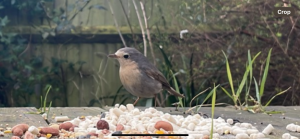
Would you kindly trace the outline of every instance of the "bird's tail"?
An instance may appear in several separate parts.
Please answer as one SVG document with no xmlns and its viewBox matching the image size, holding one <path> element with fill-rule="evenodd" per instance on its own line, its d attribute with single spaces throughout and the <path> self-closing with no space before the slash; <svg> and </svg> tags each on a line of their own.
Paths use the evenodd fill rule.
<svg viewBox="0 0 300 139">
<path fill-rule="evenodd" d="M 178 97 L 184 98 L 185 96 L 177 92 L 171 87 L 166 89 L 170 94 L 171 94 Z"/>
</svg>

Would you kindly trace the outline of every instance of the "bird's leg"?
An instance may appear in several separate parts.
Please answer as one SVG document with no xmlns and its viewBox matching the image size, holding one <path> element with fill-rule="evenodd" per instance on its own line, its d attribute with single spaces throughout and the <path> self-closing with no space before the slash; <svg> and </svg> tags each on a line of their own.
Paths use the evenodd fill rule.
<svg viewBox="0 0 300 139">
<path fill-rule="evenodd" d="M 137 97 L 136 101 L 132 104 L 135 106 L 136 104 L 140 98 L 141 97 Z"/>
<path fill-rule="evenodd" d="M 162 107 L 162 105 L 159 100 L 157 96 L 157 94 L 154 95 L 155 101 L 155 108 L 156 106 L 156 102 L 158 106 Z"/>
<path fill-rule="evenodd" d="M 154 97 L 155 101 L 155 109 L 156 107 L 157 95 L 155 93 Z"/>
<path fill-rule="evenodd" d="M 158 102 L 160 102 L 160 106 L 163 107 L 164 107 L 164 103 L 165 104 L 163 100 L 164 100 L 164 96 L 162 92 L 162 90 L 159 94 L 161 99 L 159 100 L 162 100 Z"/>
</svg>

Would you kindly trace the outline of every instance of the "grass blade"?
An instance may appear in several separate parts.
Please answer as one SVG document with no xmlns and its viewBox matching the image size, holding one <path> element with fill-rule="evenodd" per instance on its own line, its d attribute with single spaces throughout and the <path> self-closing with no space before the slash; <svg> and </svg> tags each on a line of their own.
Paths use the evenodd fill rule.
<svg viewBox="0 0 300 139">
<path fill-rule="evenodd" d="M 173 73 L 171 69 L 170 71 L 174 82 L 175 88 L 176 91 L 179 92 L 179 87 L 177 81 L 177 79 L 176 79 L 174 74 Z M 183 105 L 182 98 L 178 97 L 180 105 L 182 106 L 180 107 L 185 107 Z"/>
<path fill-rule="evenodd" d="M 249 66 L 251 65 L 248 65 L 246 70 L 244 74 L 241 82 L 239 86 L 237 91 L 236 92 L 236 99 L 238 99 L 241 93 L 243 88 L 245 85 L 249 72 Z"/>
<path fill-rule="evenodd" d="M 247 100 L 249 96 L 251 84 L 252 82 L 253 71 L 252 64 L 252 60 L 250 52 L 250 50 L 248 50 L 248 59 L 249 73 L 249 81 L 248 86 L 246 83 L 246 88 L 247 86 L 246 90 L 245 101 L 247 107 L 248 105 L 248 101 Z"/>
<path fill-rule="evenodd" d="M 44 106 L 43 104 L 44 111 L 42 112 L 46 112 L 46 103 L 48 94 L 52 86 L 50 84 L 49 86 L 46 93 L 44 100 Z"/>
<path fill-rule="evenodd" d="M 210 92 L 203 101 L 201 105 L 200 104 L 200 109 L 201 107 L 213 94 L 215 88 L 218 88 L 220 86 L 218 85 L 212 90 Z"/>
<path fill-rule="evenodd" d="M 257 53 L 254 57 L 253 60 L 250 60 L 250 61 L 246 68 L 246 70 L 243 77 L 241 82 L 239 86 L 237 91 L 236 92 L 236 96 L 238 99 L 240 95 L 244 86 L 245 86 L 246 81 L 248 78 L 248 76 L 251 69 L 252 72 L 252 64 L 257 57 L 260 53 L 261 52 Z M 248 53 L 248 59 L 250 56 L 250 59 L 251 59 L 250 52 L 249 50 Z M 250 82 L 252 78 L 252 75 L 250 75 Z M 249 85 L 250 87 L 250 84 Z"/>
<path fill-rule="evenodd" d="M 205 102 L 212 96 L 214 90 L 215 89 L 211 90 L 207 96 L 205 98 L 201 104 L 202 105 L 196 106 L 197 107 L 197 111 L 199 111 Z M 215 87 L 216 89 L 219 85 Z"/>
<path fill-rule="evenodd" d="M 251 58 L 250 51 L 248 51 L 249 67 L 250 73 L 251 80 L 252 79 L 253 71 L 252 66 L 255 60 L 260 54 L 262 52 L 259 52 L 255 55 L 251 61 L 250 60 Z"/>
<path fill-rule="evenodd" d="M 235 106 L 236 104 L 236 99 L 237 101 L 236 97 L 235 92 L 233 85 L 232 77 L 230 68 L 228 60 L 226 55 L 224 51 L 222 51 L 225 57 L 226 61 L 226 66 L 227 74 L 228 78 L 232 93 L 232 96 L 234 99 Z"/>
<path fill-rule="evenodd" d="M 261 98 L 259 94 L 259 89 L 256 79 L 253 77 L 254 78 L 255 88 L 256 91 L 255 92 L 258 103 L 261 104 Z"/>
<path fill-rule="evenodd" d="M 278 93 L 269 100 L 265 105 L 263 109 L 265 109 L 265 107 L 267 107 L 275 97 L 276 97 L 283 94 L 288 91 L 291 87 L 289 87 L 289 88 L 283 91 Z"/>
<path fill-rule="evenodd" d="M 257 53 L 253 58 L 251 61 L 251 58 L 250 51 L 248 51 L 248 55 L 249 69 L 250 76 L 248 77 L 250 77 L 250 81 L 248 90 L 245 97 L 246 103 L 247 101 L 247 99 L 249 95 L 251 83 L 252 83 L 252 76 L 254 79 L 256 94 L 257 100 L 261 105 L 261 100 L 260 98 L 262 97 L 259 97 L 259 88 L 257 82 L 253 76 L 253 70 L 252 66 L 255 60 L 260 54 L 262 52 Z"/>
<path fill-rule="evenodd" d="M 211 111 L 212 115 L 211 117 L 212 121 L 211 126 L 210 138 L 212 139 L 213 137 L 213 130 L 214 116 L 215 107 L 216 97 L 216 88 L 214 83 L 213 95 L 212 100 L 212 110 L 211 108 L 212 112 Z"/>
<path fill-rule="evenodd" d="M 192 107 L 192 103 L 194 99 L 195 99 L 199 96 L 204 93 L 209 89 L 210 89 L 210 87 L 208 88 L 203 91 L 199 93 L 195 96 L 194 96 L 190 102 L 190 107 Z"/>
<path fill-rule="evenodd" d="M 225 88 L 221 87 L 221 89 L 227 94 L 228 98 L 229 96 L 232 100 L 233 98 L 230 94 Z"/>
<path fill-rule="evenodd" d="M 265 83 L 267 78 L 269 67 L 270 60 L 272 48 L 269 50 L 269 51 L 267 59 L 265 66 L 263 77 L 261 81 L 260 90 L 260 95 L 259 93 L 260 97 L 263 95 L 264 91 Z"/>
</svg>

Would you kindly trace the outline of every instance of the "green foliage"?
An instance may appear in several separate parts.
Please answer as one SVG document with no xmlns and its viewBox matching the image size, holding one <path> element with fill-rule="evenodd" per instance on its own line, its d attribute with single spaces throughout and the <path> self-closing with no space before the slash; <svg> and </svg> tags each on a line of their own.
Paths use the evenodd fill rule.
<svg viewBox="0 0 300 139">
<path fill-rule="evenodd" d="M 67 84 L 72 80 L 67 79 L 67 73 L 74 73 L 81 69 L 85 62 L 81 61 L 74 62 L 70 62 L 64 59 L 53 57 L 49 59 L 44 59 L 43 55 L 35 55 L 28 52 L 33 50 L 31 45 L 31 39 L 27 40 L 18 34 L 13 32 L 3 32 L 3 28 L 7 27 L 10 23 L 10 15 L 5 15 L 0 18 L 0 89 L 0 106 L 33 106 L 37 105 L 37 102 L 31 101 L 42 92 L 40 88 L 49 84 L 52 86 L 51 94 L 49 99 L 53 101 L 53 105 L 68 106 Z M 42 37 L 46 39 L 50 36 L 54 36 L 60 33 L 71 33 L 73 26 L 71 21 L 85 8 L 90 1 L 75 2 L 64 9 L 64 8 L 53 9 L 48 7 L 49 2 L 50 4 L 54 0 L 34 0 L 26 1 L 4 0 L 0 2 L 0 10 L 13 11 L 20 11 L 25 12 L 30 21 L 38 17 L 42 21 L 47 20 L 49 27 L 40 27 L 37 22 L 32 23 L 32 27 L 40 31 Z M 105 8 L 98 5 L 91 5 L 88 10 L 95 8 L 101 10 L 105 10 Z M 50 64 L 46 66 L 42 63 L 48 60 Z M 56 100 L 61 100 L 58 102 L 64 102 L 61 104 L 56 104 Z"/>
<path fill-rule="evenodd" d="M 45 83 L 53 85 L 55 92 L 60 93 L 61 91 L 65 92 L 67 83 L 65 79 L 64 70 L 69 70 L 74 72 L 74 65 L 81 65 L 85 63 L 71 63 L 66 61 L 66 60 L 54 58 L 51 59 L 51 67 L 43 66 L 44 59 L 42 55 L 28 55 L 27 51 L 31 44 L 25 44 L 26 40 L 21 38 L 15 33 L 3 33 L 0 40 L 1 45 L 0 58 L 0 76 L 0 83 L 3 88 L 0 94 L 3 100 L 1 105 L 6 106 L 31 106 L 36 104 L 30 102 L 32 95 L 36 94 L 40 94 L 40 89 L 43 85 Z M 64 97 L 59 97 L 56 99 L 67 99 L 65 95 Z M 10 98 L 14 98 L 14 101 L 6 101 Z M 66 69 L 63 68 L 63 65 L 68 65 Z M 63 105 L 67 106 L 67 103 Z"/>
<path fill-rule="evenodd" d="M 46 85 L 45 89 L 46 93 L 44 98 L 44 100 L 42 95 L 41 97 L 41 101 L 40 108 L 36 110 L 38 111 L 36 112 L 30 112 L 30 114 L 42 114 L 47 113 L 47 117 L 44 119 L 46 120 L 48 119 L 49 113 L 52 105 L 52 101 L 51 100 L 48 106 L 48 109 L 47 106 L 47 101 L 48 93 L 50 92 L 51 86 L 52 85 Z"/>
<path fill-rule="evenodd" d="M 23 53 L 26 48 L 24 44 L 26 40 L 22 39 L 23 38 L 18 37 L 16 33 L 5 33 L 1 32 L 0 39 L 0 49 L 1 47 L 0 56 L 0 83 L 3 88 L 0 94 L 1 98 L 9 100 L 8 97 L 12 94 L 13 98 L 22 100 L 22 101 L 15 101 L 17 104 L 17 106 L 21 106 L 30 105 L 29 101 L 29 97 L 34 91 L 34 87 L 30 88 L 30 86 L 34 86 L 43 76 L 37 72 L 35 72 L 34 68 L 40 68 L 41 65 L 40 56 L 28 58 L 24 58 Z M 12 105 L 12 102 L 4 101 L 0 101 L 0 102 L 4 102 L 0 105 L 7 106 Z M 2 24 L 2 27 L 5 27 L 7 25 Z"/>
<path fill-rule="evenodd" d="M 197 67 L 195 67 L 194 63 L 204 63 L 208 61 L 204 59 L 200 61 L 195 61 L 195 55 L 197 54 L 192 53 L 189 55 L 185 54 L 182 52 L 176 52 L 172 54 L 177 55 L 177 57 L 173 58 L 171 57 L 172 55 L 169 50 L 174 48 L 172 41 L 168 39 L 168 34 L 161 32 L 157 26 L 155 35 L 158 41 L 154 42 L 154 46 L 157 46 L 158 52 L 156 56 L 160 58 L 157 61 L 159 69 L 165 76 L 169 80 L 170 84 L 174 87 L 176 91 L 181 93 L 185 95 L 185 99 L 178 98 L 181 106 L 198 105 L 202 104 L 208 96 L 208 91 L 205 90 L 208 86 L 212 86 L 213 84 L 209 82 L 213 80 L 215 81 L 217 80 L 215 76 L 210 77 L 196 81 L 195 76 L 198 72 L 205 73 L 205 71 L 203 71 Z M 171 97 L 165 101 L 170 105 L 178 101 L 172 97 Z M 215 71 L 222 70 L 218 66 L 217 68 L 213 67 L 217 70 Z M 202 95 L 197 95 L 200 91 Z M 184 43 L 183 41 L 179 43 Z M 169 48 L 168 46 L 173 46 Z M 202 92 L 203 90 L 206 91 Z"/>
<path fill-rule="evenodd" d="M 229 83 L 231 90 L 231 95 L 225 88 L 221 87 L 222 89 L 226 94 L 228 96 L 232 99 L 236 108 L 238 108 L 238 106 L 242 106 L 241 99 L 240 101 L 240 96 L 242 92 L 246 82 L 248 79 L 248 75 L 250 71 L 250 76 L 253 76 L 252 75 L 252 65 L 254 61 L 260 53 L 260 52 L 255 55 L 253 59 L 251 59 L 250 51 L 248 51 L 248 56 L 249 60 L 248 60 L 249 62 L 246 68 L 246 70 L 242 79 L 241 83 L 239 83 L 239 88 L 238 86 L 237 91 L 234 87 L 233 79 L 232 76 L 230 67 L 229 62 L 225 53 L 223 52 L 224 55 L 226 60 L 226 69 Z M 247 93 L 248 92 L 249 92 L 250 87 L 249 85 Z M 251 79 L 250 80 L 250 85 L 251 83 Z M 251 78 L 253 77 L 249 77 Z M 247 95 L 246 97 L 248 97 Z"/>
<path fill-rule="evenodd" d="M 46 85 L 45 89 L 46 91 L 46 93 L 44 98 L 44 100 L 42 95 L 41 97 L 41 103 L 40 107 L 36 113 L 39 114 L 43 114 L 47 112 L 47 116 L 49 116 L 50 109 L 52 105 L 52 101 L 51 100 L 48 106 L 48 110 L 47 107 L 47 101 L 48 93 L 50 92 L 51 86 L 52 85 Z"/>
<path fill-rule="evenodd" d="M 192 77 L 201 77 L 195 83 L 196 86 L 200 86 L 203 80 L 207 78 L 201 71 L 206 71 L 207 75 L 215 75 L 213 79 L 217 79 L 216 83 L 223 83 L 229 74 L 225 74 L 218 70 L 214 70 L 217 72 L 209 72 L 208 69 L 212 71 L 215 66 L 211 63 L 220 60 L 220 54 L 217 50 L 224 49 L 224 46 L 228 46 L 227 50 L 227 56 L 231 58 L 231 72 L 234 73 L 232 82 L 237 86 L 234 91 L 235 95 L 238 95 L 239 91 L 243 93 L 245 88 L 248 95 L 253 94 L 255 88 L 249 88 L 249 86 L 254 85 L 253 78 L 247 80 L 243 83 L 244 76 L 246 72 L 239 69 L 245 65 L 240 63 L 248 58 L 242 57 L 248 49 L 255 53 L 272 48 L 275 55 L 272 59 L 274 66 L 270 67 L 270 71 L 273 80 L 264 88 L 268 88 L 267 93 L 271 98 L 273 94 L 271 88 L 277 90 L 293 85 L 293 89 L 290 94 L 285 94 L 286 102 L 280 98 L 276 98 L 272 103 L 278 105 L 285 103 L 285 105 L 299 104 L 298 97 L 299 99 L 299 90 L 294 88 L 300 88 L 299 78 L 300 66 L 298 61 L 300 60 L 298 47 L 299 43 L 298 39 L 300 22 L 297 19 L 299 12 L 294 16 L 288 17 L 275 17 L 273 11 L 274 7 L 282 7 L 286 4 L 296 10 L 299 9 L 300 0 L 291 0 L 288 4 L 273 0 L 241 1 L 237 0 L 225 1 L 215 1 L 199 0 L 183 1 L 171 0 L 166 8 L 167 10 L 170 6 L 169 14 L 171 14 L 170 23 L 168 27 L 176 25 L 176 29 L 186 29 L 190 32 L 184 35 L 184 39 L 179 39 L 173 36 L 169 38 L 175 42 L 167 46 L 171 47 L 167 53 L 173 54 L 173 59 L 171 62 L 175 71 L 177 71 L 185 66 L 180 64 L 177 68 L 175 64 L 180 59 L 178 53 L 183 53 L 187 56 L 194 52 L 194 59 L 193 68 L 198 68 L 201 72 L 194 72 Z M 258 71 L 260 67 L 256 66 L 249 70 L 248 76 L 257 76 L 258 72 L 254 73 L 257 75 L 250 75 L 252 71 Z M 231 91 L 227 90 L 233 98 L 238 104 L 237 96 L 233 96 Z M 258 59 L 253 66 L 262 62 Z M 222 101 L 226 101 L 224 97 L 219 97 Z M 180 77 L 178 82 L 185 82 Z M 243 85 L 242 91 L 238 87 Z M 223 63 L 219 63 L 220 68 Z M 206 87 L 213 85 L 206 85 Z M 242 94 L 241 97 L 246 96 Z"/>
<path fill-rule="evenodd" d="M 261 101 L 263 96 L 265 92 L 264 93 L 265 88 L 265 84 L 267 80 L 267 77 L 269 69 L 271 55 L 272 49 L 270 49 L 268 53 L 268 57 L 267 57 L 263 74 L 262 79 L 260 81 L 260 87 L 258 84 L 255 78 L 253 76 L 255 85 L 256 98 L 255 102 L 256 102 L 255 106 L 249 107 L 248 110 L 252 112 L 262 112 L 260 111 L 266 112 L 265 108 L 271 103 L 274 98 L 285 93 L 286 92 L 290 89 L 290 87 L 287 89 L 278 93 L 272 97 L 272 98 L 268 100 L 266 104 L 263 106 Z"/>
<path fill-rule="evenodd" d="M 245 100 L 244 100 L 248 105 L 247 100 L 249 93 L 251 83 L 252 69 L 252 64 L 253 64 L 255 59 L 259 56 L 260 52 L 255 55 L 253 59 L 251 59 L 250 51 L 248 51 L 248 63 L 246 69 L 246 70 L 242 79 L 241 83 L 239 83 L 239 86 L 236 92 L 235 90 L 233 80 L 230 67 L 229 62 L 225 53 L 223 52 L 224 55 L 226 60 L 226 68 L 229 84 L 231 89 L 231 93 L 228 92 L 225 88 L 221 87 L 224 92 L 225 92 L 227 96 L 231 98 L 234 103 L 235 107 L 238 108 L 242 109 L 243 103 L 242 105 L 240 96 L 242 92 L 244 87 L 247 80 L 249 80 L 250 83 L 246 90 Z M 249 72 L 250 74 L 250 80 L 249 77 Z"/>
<path fill-rule="evenodd" d="M 261 52 L 258 53 L 251 59 L 250 51 L 248 51 L 248 63 L 243 77 L 241 83 L 239 83 L 239 87 L 235 93 L 234 85 L 231 73 L 231 69 L 230 69 L 228 60 L 224 52 L 223 53 L 226 59 L 226 66 L 228 78 L 232 93 L 230 94 L 225 88 L 221 87 L 228 97 L 230 97 L 234 103 L 236 108 L 239 108 L 239 106 L 241 110 L 245 103 L 246 105 L 246 109 L 252 112 L 260 112 L 264 111 L 265 113 L 265 107 L 268 106 L 275 97 L 284 93 L 288 90 L 288 89 L 278 93 L 269 100 L 263 108 L 261 100 L 264 94 L 265 84 L 267 80 L 267 77 L 269 69 L 271 54 L 272 49 L 270 49 L 267 57 L 265 66 L 262 78 L 260 81 L 260 87 L 258 84 L 255 78 L 253 77 L 252 72 L 254 60 L 258 57 Z M 251 87 L 252 78 L 254 79 L 256 98 L 258 100 L 254 100 L 254 98 L 250 96 L 249 92 Z M 241 103 L 242 101 L 240 97 L 242 91 L 244 86 L 246 86 L 245 93 L 245 98 L 244 103 Z M 249 106 L 248 103 L 248 99 L 250 99 L 255 102 L 255 106 Z M 246 80 L 247 82 L 248 80 L 249 84 L 249 86 L 245 85 Z M 250 76 L 248 76 L 249 74 L 250 72 Z"/>
<path fill-rule="evenodd" d="M 41 108 L 40 109 L 42 113 L 45 113 L 46 111 L 46 106 L 48 94 L 51 88 L 51 85 L 47 85 L 46 88 L 48 88 L 46 92 L 46 94 L 43 101 L 42 97 L 43 98 L 41 95 L 41 102 L 43 102 L 43 106 L 41 103 Z M 52 104 L 52 102 L 51 100 L 48 108 L 48 113 L 46 114 L 49 114 L 50 108 Z"/>
</svg>

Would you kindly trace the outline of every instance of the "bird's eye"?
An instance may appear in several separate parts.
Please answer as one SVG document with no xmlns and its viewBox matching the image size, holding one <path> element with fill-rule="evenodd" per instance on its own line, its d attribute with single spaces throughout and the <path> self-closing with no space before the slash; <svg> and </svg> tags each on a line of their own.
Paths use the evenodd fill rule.
<svg viewBox="0 0 300 139">
<path fill-rule="evenodd" d="M 129 56 L 130 55 L 126 54 L 123 56 L 125 59 L 129 58 Z"/>
</svg>

